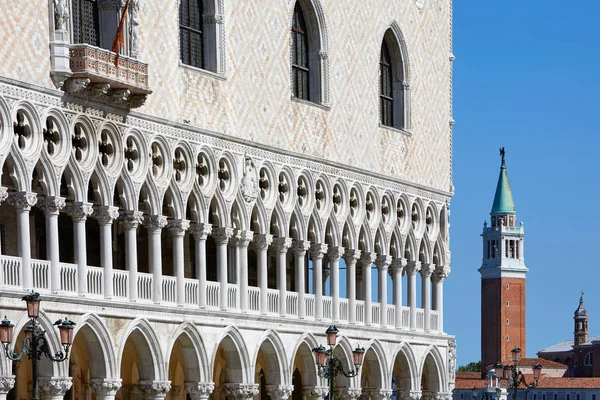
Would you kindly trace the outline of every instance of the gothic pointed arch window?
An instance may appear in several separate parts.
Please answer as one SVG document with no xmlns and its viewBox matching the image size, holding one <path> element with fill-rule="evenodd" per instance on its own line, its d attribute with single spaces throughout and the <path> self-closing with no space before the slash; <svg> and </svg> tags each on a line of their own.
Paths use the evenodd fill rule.
<svg viewBox="0 0 600 400">
<path fill-rule="evenodd" d="M 309 101 L 323 105 L 329 105 L 328 82 L 328 45 L 326 24 L 320 0 L 297 0 L 294 5 L 290 28 L 291 76 L 291 92 L 292 98 Z"/>
<path fill-rule="evenodd" d="M 86 43 L 95 46 L 100 46 L 100 30 L 98 6 L 98 1 L 94 0 L 72 0 L 73 43 Z"/>
<path fill-rule="evenodd" d="M 379 78 L 379 91 L 380 125 L 406 131 L 410 130 L 410 116 L 409 111 L 410 87 L 408 74 L 406 48 L 404 41 L 398 27 L 395 25 L 386 31 L 381 46 L 379 67 L 380 71 Z"/>
</svg>

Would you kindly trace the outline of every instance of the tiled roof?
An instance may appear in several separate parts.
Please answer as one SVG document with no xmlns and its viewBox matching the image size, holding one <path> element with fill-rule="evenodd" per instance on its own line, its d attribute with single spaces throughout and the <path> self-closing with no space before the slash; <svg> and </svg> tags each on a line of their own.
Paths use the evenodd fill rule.
<svg viewBox="0 0 600 400">
<path fill-rule="evenodd" d="M 537 389 L 547 389 L 558 388 L 577 389 L 600 388 L 600 377 L 590 378 L 583 378 L 545 377 L 543 376 L 538 383 Z M 481 379 L 479 373 L 468 373 L 470 374 L 474 374 L 474 378 L 462 377 L 459 375 L 464 373 L 457 373 L 457 378 L 455 384 L 455 389 L 464 390 L 469 390 L 474 388 L 485 388 L 487 385 L 487 379 Z M 532 376 L 528 374 L 526 377 L 527 382 L 533 382 Z"/>
<path fill-rule="evenodd" d="M 557 362 L 548 360 L 541 358 L 521 358 L 518 364 L 520 368 L 521 367 L 532 367 L 535 363 L 542 365 L 543 368 L 556 369 L 563 369 L 567 370 L 568 366 Z M 510 365 L 513 363 L 506 362 Z"/>
<path fill-rule="evenodd" d="M 456 379 L 481 379 L 481 372 L 462 372 L 458 371 L 457 373 L 456 371 Z"/>
<path fill-rule="evenodd" d="M 558 352 L 563 352 L 572 351 L 572 347 L 575 341 L 571 340 L 566 340 L 559 343 L 550 346 L 539 351 L 538 354 L 540 353 L 544 353 L 549 352 L 547 353 Z"/>
</svg>

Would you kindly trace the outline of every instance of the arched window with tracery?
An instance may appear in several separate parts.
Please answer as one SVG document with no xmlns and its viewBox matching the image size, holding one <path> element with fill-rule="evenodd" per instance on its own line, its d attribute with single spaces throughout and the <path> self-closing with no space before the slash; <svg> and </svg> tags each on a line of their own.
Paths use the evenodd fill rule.
<svg viewBox="0 0 600 400">
<path fill-rule="evenodd" d="M 296 3 L 294 13 L 291 31 L 292 37 L 292 77 L 293 95 L 297 98 L 305 100 L 309 100 L 309 83 L 310 71 L 308 57 L 309 50 L 308 43 L 308 38 L 306 24 L 303 11 L 299 3 Z"/>
<path fill-rule="evenodd" d="M 385 40 L 384 41 L 381 48 L 380 63 L 380 102 L 381 124 L 387 126 L 394 127 L 394 112 L 393 108 L 394 104 L 393 81 L 393 68 L 388 46 Z"/>
<path fill-rule="evenodd" d="M 406 131 L 410 130 L 410 116 L 409 112 L 410 88 L 410 84 L 408 74 L 406 48 L 403 38 L 398 26 L 394 23 L 386 32 L 381 45 L 379 66 L 380 71 L 379 88 L 380 125 Z"/>
<path fill-rule="evenodd" d="M 100 29 L 98 7 L 98 2 L 95 0 L 72 0 L 73 41 L 75 43 L 86 43 L 95 46 L 100 46 Z"/>
<path fill-rule="evenodd" d="M 202 0 L 181 0 L 179 12 L 180 40 L 180 59 L 184 64 L 200 68 L 204 68 L 204 62 L 203 11 L 203 7 Z"/>
</svg>

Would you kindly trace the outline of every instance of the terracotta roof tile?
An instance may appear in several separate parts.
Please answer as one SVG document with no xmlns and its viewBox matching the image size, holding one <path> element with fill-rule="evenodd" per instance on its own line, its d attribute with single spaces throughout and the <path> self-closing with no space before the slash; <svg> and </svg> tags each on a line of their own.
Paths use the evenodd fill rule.
<svg viewBox="0 0 600 400">
<path fill-rule="evenodd" d="M 567 369 L 568 367 L 567 365 L 552 361 L 541 358 L 521 358 L 518 364 L 520 368 L 521 367 L 531 367 L 537 363 L 541 364 L 543 368 L 562 369 Z M 505 361 L 504 365 L 512 365 L 512 361 Z"/>
</svg>

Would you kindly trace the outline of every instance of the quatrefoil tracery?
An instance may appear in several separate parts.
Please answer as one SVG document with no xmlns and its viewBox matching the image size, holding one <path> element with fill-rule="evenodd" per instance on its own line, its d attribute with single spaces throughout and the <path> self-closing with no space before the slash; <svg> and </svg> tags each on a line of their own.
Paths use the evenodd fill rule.
<svg viewBox="0 0 600 400">
<path fill-rule="evenodd" d="M 47 118 L 46 122 L 46 126 L 43 130 L 43 134 L 44 140 L 46 144 L 47 153 L 52 156 L 56 154 L 56 151 L 61 139 L 60 140 L 60 135 L 58 131 L 55 126 L 53 118 Z"/>
<path fill-rule="evenodd" d="M 13 124 L 13 128 L 14 134 L 17 138 L 18 145 L 21 150 L 25 150 L 27 143 L 31 136 L 31 128 L 28 120 L 25 115 L 22 111 L 18 111 L 16 115 L 16 120 Z"/>
</svg>

